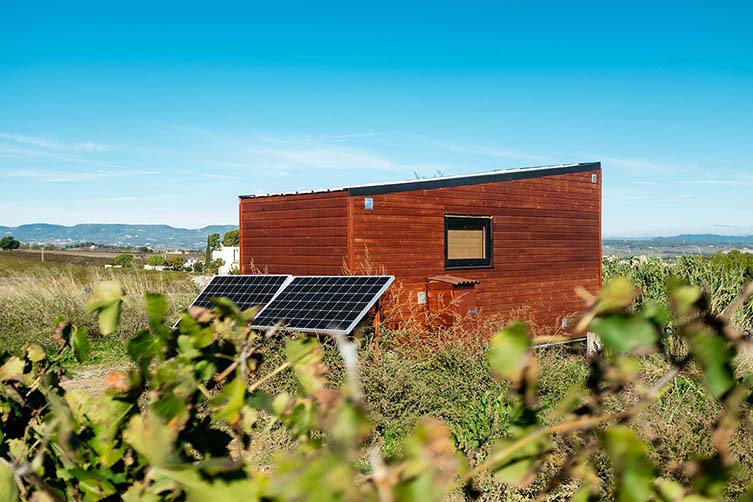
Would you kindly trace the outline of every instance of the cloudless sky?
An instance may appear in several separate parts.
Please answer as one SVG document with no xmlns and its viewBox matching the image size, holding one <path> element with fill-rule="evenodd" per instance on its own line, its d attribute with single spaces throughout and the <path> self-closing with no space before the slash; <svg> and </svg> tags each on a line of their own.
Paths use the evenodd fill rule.
<svg viewBox="0 0 753 502">
<path fill-rule="evenodd" d="M 346 185 L 537 165 L 601 160 L 604 171 L 604 235 L 639 236 L 699 232 L 753 235 L 753 3 L 748 2 L 575 2 L 350 2 L 320 4 L 316 2 L 39 2 L 3 0 L 0 13 L 0 226 L 30 223 L 163 223 L 191 228 L 237 222 L 237 195 Z"/>
</svg>

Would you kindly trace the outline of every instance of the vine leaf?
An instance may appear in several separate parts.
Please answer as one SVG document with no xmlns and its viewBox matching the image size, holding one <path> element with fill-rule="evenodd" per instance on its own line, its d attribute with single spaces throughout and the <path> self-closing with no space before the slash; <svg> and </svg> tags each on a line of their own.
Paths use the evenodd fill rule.
<svg viewBox="0 0 753 502">
<path fill-rule="evenodd" d="M 156 467 L 167 465 L 173 457 L 173 449 L 174 441 L 177 435 L 175 431 L 163 422 L 155 413 L 150 411 L 145 415 L 136 415 L 131 418 L 124 433 L 124 438 L 137 452 L 145 457 L 149 464 Z"/>
<path fill-rule="evenodd" d="M 97 313 L 101 334 L 110 335 L 117 329 L 120 317 L 123 292 L 120 284 L 116 281 L 105 281 L 97 284 L 94 288 L 94 291 L 87 304 L 86 313 Z"/>
<path fill-rule="evenodd" d="M 214 412 L 214 419 L 218 421 L 224 421 L 232 425 L 238 422 L 240 418 L 240 412 L 245 403 L 245 398 L 246 386 L 239 371 L 235 378 L 228 382 L 210 401 L 210 405 Z"/>
<path fill-rule="evenodd" d="M 604 444 L 615 474 L 615 499 L 621 502 L 642 502 L 653 499 L 652 483 L 656 476 L 655 468 L 648 458 L 648 448 L 635 432 L 625 426 L 615 426 L 608 429 L 604 435 Z"/>
<path fill-rule="evenodd" d="M 647 320 L 632 316 L 614 315 L 595 319 L 591 324 L 591 329 L 599 335 L 605 347 L 620 352 L 647 352 L 654 348 L 658 339 L 658 334 L 653 324 Z"/>
<path fill-rule="evenodd" d="M 19 499 L 19 492 L 12 469 L 4 463 L 0 463 L 0 500 L 11 502 L 18 501 Z"/>
<path fill-rule="evenodd" d="M 74 356 L 79 363 L 84 362 L 89 357 L 91 346 L 87 336 L 87 328 L 77 328 L 72 334 L 70 340 L 71 347 L 73 350 Z"/>
<path fill-rule="evenodd" d="M 491 349 L 488 355 L 488 360 L 491 367 L 497 374 L 514 382 L 521 380 L 523 372 L 528 363 L 528 352 L 531 345 L 531 339 L 527 332 L 525 325 L 520 322 L 513 322 L 493 337 L 491 343 Z"/>
<path fill-rule="evenodd" d="M 303 338 L 291 339 L 286 340 L 285 349 L 288 362 L 292 366 L 297 379 L 303 389 L 307 394 L 311 395 L 324 388 L 325 381 L 324 376 L 326 372 L 326 367 L 322 364 L 323 352 L 321 347 L 315 339 L 310 337 L 301 337 Z"/>
<path fill-rule="evenodd" d="M 723 397 L 735 384 L 734 370 L 732 366 L 733 352 L 727 344 L 727 340 L 720 336 L 710 333 L 694 332 L 687 335 L 691 350 L 703 369 L 705 383 L 713 395 L 718 399 Z"/>
</svg>

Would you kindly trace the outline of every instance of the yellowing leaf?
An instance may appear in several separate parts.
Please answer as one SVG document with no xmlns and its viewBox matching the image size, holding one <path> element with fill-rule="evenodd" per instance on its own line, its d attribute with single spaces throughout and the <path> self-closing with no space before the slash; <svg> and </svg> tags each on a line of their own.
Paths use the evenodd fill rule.
<svg viewBox="0 0 753 502">
<path fill-rule="evenodd" d="M 23 376 L 25 364 L 23 360 L 15 356 L 12 356 L 6 361 L 4 365 L 0 367 L 0 382 L 12 380 L 22 381 L 21 380 Z"/>
<path fill-rule="evenodd" d="M 41 361 L 45 359 L 46 355 L 42 347 L 37 344 L 30 344 L 26 346 L 26 355 L 28 360 L 32 362 L 37 362 Z"/>
<path fill-rule="evenodd" d="M 151 465 L 156 467 L 165 465 L 172 459 L 174 441 L 177 435 L 176 431 L 169 427 L 158 418 L 160 417 L 149 411 L 146 415 L 137 415 L 131 418 L 124 433 L 124 440 L 140 454 L 144 456 Z"/>
<path fill-rule="evenodd" d="M 19 500 L 19 491 L 11 468 L 4 463 L 0 463 L 0 500 L 5 501 L 14 502 Z"/>
</svg>

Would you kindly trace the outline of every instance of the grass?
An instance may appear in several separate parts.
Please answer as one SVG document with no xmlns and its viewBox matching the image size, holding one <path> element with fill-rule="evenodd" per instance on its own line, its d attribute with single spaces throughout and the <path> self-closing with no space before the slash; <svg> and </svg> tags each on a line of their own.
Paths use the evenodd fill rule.
<svg viewBox="0 0 753 502">
<path fill-rule="evenodd" d="M 378 362 L 370 339 L 360 339 L 361 374 L 362 386 L 371 421 L 375 426 L 371 443 L 380 447 L 386 456 L 400 456 L 400 441 L 411 431 L 421 417 L 429 416 L 443 420 L 451 429 L 456 446 L 472 464 L 481 461 L 494 443 L 505 437 L 512 407 L 507 397 L 507 383 L 494 377 L 483 355 L 484 345 L 450 344 L 430 350 L 406 350 L 392 340 L 389 333 L 383 333 Z M 665 477 L 678 476 L 671 469 L 674 462 L 689 460 L 712 452 L 709 429 L 720 413 L 720 406 L 704 389 L 700 370 L 689 368 L 681 373 L 661 399 L 629 422 L 652 446 L 651 454 Z M 554 424 L 556 409 L 573 386 L 583 386 L 588 370 L 584 354 L 575 347 L 560 346 L 537 350 L 541 423 Z M 511 488 L 490 475 L 479 480 L 476 487 L 481 493 L 481 500 L 530 500 L 535 488 L 541 488 L 544 479 L 579 451 L 557 438 L 554 447 L 535 483 L 527 489 Z M 735 473 L 728 495 L 731 500 L 744 493 L 753 476 L 753 433 L 741 428 L 734 442 L 734 451 L 740 460 L 742 468 Z M 667 364 L 655 355 L 640 357 L 643 377 L 651 382 L 668 369 Z M 263 390 L 275 393 L 296 391 L 296 381 L 290 373 L 283 372 L 263 385 Z M 330 376 L 336 383 L 342 379 L 343 369 L 335 347 L 324 339 L 325 362 L 330 369 Z M 604 452 L 597 452 L 592 458 L 594 469 L 607 486 L 612 476 Z M 611 411 L 621 409 L 637 399 L 637 389 L 627 388 L 606 406 Z M 271 433 L 262 447 L 267 453 L 288 448 L 289 438 Z M 264 354 L 268 372 L 285 359 L 281 350 L 272 348 Z M 577 486 L 565 483 L 557 493 L 565 501 Z"/>
<path fill-rule="evenodd" d="M 712 311 L 718 314 L 734 300 L 746 282 L 753 280 L 753 255 L 731 253 L 727 255 L 715 255 L 711 257 L 695 256 L 686 256 L 670 261 L 657 257 L 628 258 L 609 257 L 604 260 L 603 274 L 605 283 L 617 276 L 625 276 L 641 289 L 642 295 L 639 301 L 651 301 L 666 305 L 668 301 L 667 294 L 667 283 L 674 279 L 680 279 L 690 284 L 700 286 L 710 295 Z M 742 329 L 753 331 L 753 303 L 749 302 L 747 306 L 739 311 L 731 322 Z"/>
<path fill-rule="evenodd" d="M 149 292 L 159 292 L 167 294 L 170 307 L 169 316 L 177 318 L 178 312 L 187 306 L 196 294 L 197 289 L 187 273 L 148 271 L 136 269 L 105 269 L 100 267 L 50 262 L 34 263 L 14 257 L 12 253 L 0 253 L 0 343 L 4 348 L 14 351 L 24 344 L 31 342 L 38 343 L 45 347 L 51 347 L 54 320 L 61 315 L 78 326 L 88 328 L 94 349 L 94 363 L 122 361 L 125 356 L 125 341 L 148 325 L 144 307 L 144 293 Z M 104 338 L 99 332 L 95 316 L 85 313 L 85 305 L 95 283 L 113 279 L 119 281 L 128 295 L 122 314 L 120 332 L 113 336 Z"/>
</svg>

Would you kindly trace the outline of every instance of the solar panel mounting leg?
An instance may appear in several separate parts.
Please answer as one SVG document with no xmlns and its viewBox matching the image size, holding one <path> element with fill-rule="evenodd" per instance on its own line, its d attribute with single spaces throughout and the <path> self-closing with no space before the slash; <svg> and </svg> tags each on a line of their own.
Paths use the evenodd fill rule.
<svg viewBox="0 0 753 502">
<path fill-rule="evenodd" d="M 375 311 L 373 323 L 374 333 L 373 341 L 375 362 L 379 364 L 380 352 L 379 342 L 380 336 L 381 314 L 380 301 L 377 301 L 375 305 Z"/>
<path fill-rule="evenodd" d="M 601 341 L 599 337 L 596 333 L 591 332 L 587 332 L 586 344 L 587 350 L 587 354 L 588 360 L 597 357 L 600 353 L 602 349 L 602 345 Z"/>
</svg>

